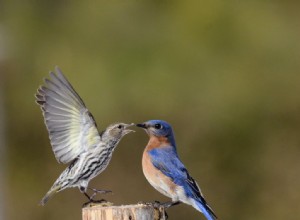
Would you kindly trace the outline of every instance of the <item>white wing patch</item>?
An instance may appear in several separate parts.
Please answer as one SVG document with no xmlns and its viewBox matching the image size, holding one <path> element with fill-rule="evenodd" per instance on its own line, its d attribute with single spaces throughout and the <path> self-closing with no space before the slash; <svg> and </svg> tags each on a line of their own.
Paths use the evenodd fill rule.
<svg viewBox="0 0 300 220">
<path fill-rule="evenodd" d="M 46 85 L 39 88 L 36 95 L 36 102 L 40 105 L 43 112 L 45 123 L 48 130 L 53 151 L 58 162 L 67 163 L 71 161 L 85 151 L 98 145 L 100 141 L 100 138 L 95 121 L 92 115 L 85 106 L 85 104 L 59 69 L 56 67 L 57 74 L 50 72 L 51 79 L 45 79 Z"/>
</svg>

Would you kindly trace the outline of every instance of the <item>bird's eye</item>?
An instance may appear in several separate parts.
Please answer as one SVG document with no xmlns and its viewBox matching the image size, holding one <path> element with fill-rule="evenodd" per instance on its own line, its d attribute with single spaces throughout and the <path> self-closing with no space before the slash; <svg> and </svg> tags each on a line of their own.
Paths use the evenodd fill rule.
<svg viewBox="0 0 300 220">
<path fill-rule="evenodd" d="M 119 126 L 116 128 L 121 129 L 123 128 L 123 125 L 117 125 Z"/>
<path fill-rule="evenodd" d="M 164 127 L 160 124 L 156 124 L 153 126 L 157 129 L 162 129 Z"/>
</svg>

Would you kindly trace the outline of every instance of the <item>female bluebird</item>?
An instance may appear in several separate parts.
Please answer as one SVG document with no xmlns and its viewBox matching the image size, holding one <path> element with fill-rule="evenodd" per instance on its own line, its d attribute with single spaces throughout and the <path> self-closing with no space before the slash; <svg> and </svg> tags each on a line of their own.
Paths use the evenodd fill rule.
<svg viewBox="0 0 300 220">
<path fill-rule="evenodd" d="M 175 140 L 171 126 L 167 122 L 160 120 L 151 120 L 144 123 L 135 125 L 145 129 L 150 138 L 143 154 L 142 163 L 143 171 L 146 178 L 153 187 L 161 193 L 172 199 L 172 203 L 168 203 L 168 207 L 182 202 L 193 206 L 194 208 L 203 213 L 207 220 L 215 220 L 217 218 L 212 209 L 208 205 L 203 196 L 197 183 L 189 174 L 187 170 L 179 158 L 177 154 Z"/>
</svg>

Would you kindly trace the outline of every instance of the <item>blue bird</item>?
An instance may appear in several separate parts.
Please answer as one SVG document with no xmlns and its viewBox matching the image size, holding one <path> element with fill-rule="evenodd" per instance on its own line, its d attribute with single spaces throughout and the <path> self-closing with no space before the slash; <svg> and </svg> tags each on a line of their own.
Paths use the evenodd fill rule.
<svg viewBox="0 0 300 220">
<path fill-rule="evenodd" d="M 136 124 L 136 126 L 143 128 L 149 136 L 149 141 L 143 153 L 142 164 L 143 172 L 146 178 L 154 188 L 164 195 L 171 198 L 173 202 L 166 203 L 168 207 L 178 204 L 182 202 L 192 206 L 206 217 L 207 220 L 215 220 L 217 218 L 212 209 L 208 205 L 203 196 L 197 183 L 190 175 L 184 165 L 179 158 L 177 153 L 175 140 L 172 128 L 167 122 L 160 120 L 151 120 L 140 124 Z"/>
</svg>

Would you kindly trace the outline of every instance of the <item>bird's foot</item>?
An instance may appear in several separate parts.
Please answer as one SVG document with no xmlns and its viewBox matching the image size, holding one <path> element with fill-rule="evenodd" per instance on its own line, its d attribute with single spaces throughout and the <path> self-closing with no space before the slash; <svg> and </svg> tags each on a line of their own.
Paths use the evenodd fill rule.
<svg viewBox="0 0 300 220">
<path fill-rule="evenodd" d="M 149 202 L 139 201 L 138 204 L 152 206 L 155 208 L 159 208 L 161 203 L 159 201 Z"/>
<path fill-rule="evenodd" d="M 168 219 L 168 215 L 166 211 L 167 209 L 173 206 L 181 204 L 181 202 L 179 201 L 174 202 L 170 201 L 170 202 L 161 203 L 160 206 L 164 208 L 164 210 L 165 218 Z"/>
<path fill-rule="evenodd" d="M 180 201 L 173 202 L 171 201 L 162 203 L 158 201 L 153 201 L 155 202 L 138 202 L 138 204 L 150 205 L 154 207 L 154 208 L 158 208 L 163 207 L 165 209 L 167 209 L 173 206 L 177 205 L 181 203 Z"/>
<path fill-rule="evenodd" d="M 155 209 L 156 208 L 161 212 L 159 213 L 164 212 L 165 219 L 167 220 L 169 216 L 168 215 L 166 209 L 172 206 L 173 205 L 169 205 L 173 202 L 168 202 L 162 203 L 158 201 L 154 201 L 153 205 Z"/>
<path fill-rule="evenodd" d="M 167 203 L 162 203 L 158 201 L 150 202 L 139 201 L 138 204 L 145 205 L 153 206 L 154 208 L 159 210 L 161 213 L 163 210 L 165 217 L 166 220 L 168 219 L 168 215 L 166 211 L 166 209 L 172 206 L 173 205 L 168 205 L 166 208 L 165 204 Z M 168 204 L 171 203 L 173 202 L 168 202 Z"/>
<path fill-rule="evenodd" d="M 85 207 L 90 207 L 101 204 L 101 206 L 109 206 L 113 204 L 114 203 L 108 202 L 108 201 L 104 199 L 96 200 L 90 199 L 92 200 L 87 201 L 89 202 L 84 203 L 82 207 L 84 208 Z"/>
</svg>

